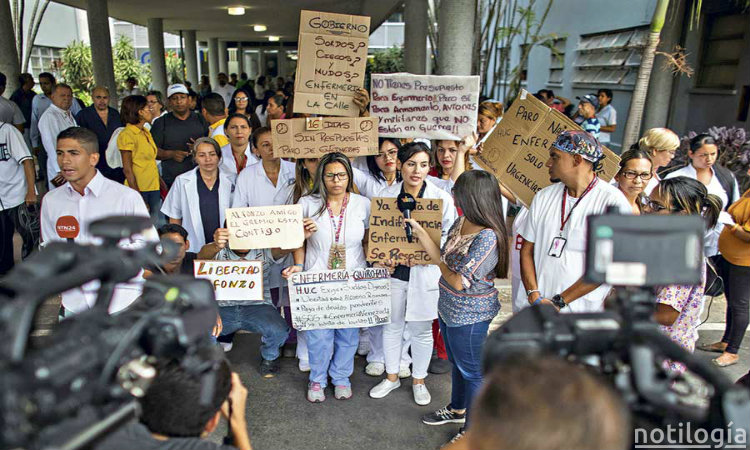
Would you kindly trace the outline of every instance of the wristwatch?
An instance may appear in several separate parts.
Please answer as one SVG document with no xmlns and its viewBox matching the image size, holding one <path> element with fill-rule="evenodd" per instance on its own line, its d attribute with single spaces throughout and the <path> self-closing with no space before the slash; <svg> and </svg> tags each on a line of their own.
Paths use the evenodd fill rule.
<svg viewBox="0 0 750 450">
<path fill-rule="evenodd" d="M 553 296 L 551 300 L 553 304 L 561 310 L 568 305 L 567 304 L 559 293 L 558 295 Z"/>
</svg>

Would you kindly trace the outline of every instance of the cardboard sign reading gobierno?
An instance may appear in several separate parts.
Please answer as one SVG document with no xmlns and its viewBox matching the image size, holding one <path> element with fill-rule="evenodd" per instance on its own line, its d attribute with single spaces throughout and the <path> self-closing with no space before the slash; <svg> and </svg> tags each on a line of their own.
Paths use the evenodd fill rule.
<svg viewBox="0 0 750 450">
<path fill-rule="evenodd" d="M 294 95 L 293 112 L 335 116 L 358 117 L 359 109 L 353 101 L 354 91 L 363 87 L 370 29 L 370 17 L 301 10 L 298 46 L 298 59 Z"/>
<path fill-rule="evenodd" d="M 390 323 L 391 292 L 389 272 L 383 268 L 363 268 L 351 270 L 337 270 L 295 273 L 291 278 L 288 289 L 294 329 L 301 330 L 349 328 L 358 328 L 374 326 Z"/>
<path fill-rule="evenodd" d="M 548 169 L 545 165 L 549 157 L 550 146 L 563 130 L 582 130 L 579 126 L 565 115 L 545 104 L 523 89 L 521 93 L 514 101 L 494 130 L 484 143 L 482 152 L 474 157 L 480 166 L 496 175 L 501 182 L 528 208 L 535 194 L 551 184 Z M 599 177 L 606 181 L 610 181 L 619 169 L 620 156 L 603 146 L 605 156 L 597 173 Z"/>
<path fill-rule="evenodd" d="M 304 240 L 303 218 L 301 205 L 283 205 L 279 206 L 232 208 L 228 208 L 225 215 L 230 236 L 229 242 L 231 248 L 241 250 L 271 248 L 294 249 L 302 247 Z"/>
<path fill-rule="evenodd" d="M 264 301 L 263 272 L 263 261 L 237 260 L 239 261 L 194 260 L 194 277 L 209 280 L 214 288 L 217 301 Z"/>
<path fill-rule="evenodd" d="M 371 114 L 380 119 L 379 134 L 386 137 L 461 140 L 476 130 L 479 99 L 479 76 L 437 76 L 400 73 L 396 74 L 373 74 L 371 90 Z"/>
<path fill-rule="evenodd" d="M 410 261 L 414 264 L 437 264 L 429 256 L 420 243 L 417 237 L 413 236 L 413 242 L 409 243 L 406 236 L 403 213 L 398 209 L 396 198 L 388 198 L 374 197 L 371 202 L 370 224 L 368 234 L 369 240 L 367 258 L 367 262 L 383 262 L 391 260 L 399 264 L 406 264 Z M 442 200 L 417 198 L 417 208 L 410 214 L 428 233 L 433 242 L 440 246 L 442 226 Z"/>
<path fill-rule="evenodd" d="M 271 127 L 274 153 L 274 157 L 307 158 L 316 158 L 332 152 L 341 152 L 350 158 L 367 155 L 373 155 L 378 153 L 378 119 L 374 117 L 353 118 L 333 117 L 306 118 L 271 120 Z"/>
</svg>

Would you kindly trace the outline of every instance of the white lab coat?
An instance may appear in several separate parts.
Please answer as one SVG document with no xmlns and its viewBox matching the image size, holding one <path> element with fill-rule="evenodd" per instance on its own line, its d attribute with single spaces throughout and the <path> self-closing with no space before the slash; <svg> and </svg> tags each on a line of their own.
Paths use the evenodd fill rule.
<svg viewBox="0 0 750 450">
<path fill-rule="evenodd" d="M 411 267 L 406 306 L 406 321 L 422 321 L 433 320 L 438 317 L 437 308 L 439 293 L 439 283 L 441 272 L 437 265 L 419 265 Z M 430 180 L 425 180 L 426 186 L 423 197 L 429 199 L 439 199 L 443 200 L 442 213 L 441 248 L 453 223 L 458 218 L 453 198 L 444 190 L 433 184 Z M 402 182 L 398 182 L 384 189 L 377 194 L 378 197 L 397 197 L 401 191 Z"/>
<path fill-rule="evenodd" d="M 227 144 L 221 148 L 222 158 L 220 165 L 220 169 L 224 172 L 230 175 L 233 181 L 236 181 L 238 174 L 236 162 L 234 155 L 232 151 L 231 144 Z M 246 156 L 246 161 L 245 168 L 257 163 L 261 160 L 252 152 L 252 148 L 249 142 L 244 152 Z"/>
<path fill-rule="evenodd" d="M 198 252 L 206 244 L 201 216 L 197 186 L 199 173 L 199 167 L 177 176 L 160 211 L 167 216 L 176 219 L 182 219 L 182 226 L 187 230 L 190 243 L 189 252 Z M 236 186 L 231 175 L 219 170 L 219 204 L 220 224 L 222 228 L 225 220 L 225 210 L 230 207 L 231 198 Z"/>
</svg>

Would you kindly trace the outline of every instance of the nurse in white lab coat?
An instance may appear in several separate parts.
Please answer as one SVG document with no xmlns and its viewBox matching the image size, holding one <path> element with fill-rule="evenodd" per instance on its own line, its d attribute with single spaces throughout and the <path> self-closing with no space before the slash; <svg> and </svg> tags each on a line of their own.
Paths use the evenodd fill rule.
<svg viewBox="0 0 750 450">
<path fill-rule="evenodd" d="M 245 115 L 237 113 L 229 116 L 224 123 L 224 129 L 229 143 L 221 148 L 222 156 L 221 169 L 225 172 L 232 175 L 233 180 L 236 180 L 237 175 L 245 168 L 254 164 L 261 160 L 253 151 L 249 140 L 253 130 L 249 120 Z"/>
<path fill-rule="evenodd" d="M 219 169 L 222 158 L 221 150 L 217 142 L 211 138 L 205 137 L 197 139 L 193 148 L 193 158 L 198 167 L 179 176 L 175 180 L 165 200 L 161 210 L 169 219 L 170 223 L 179 224 L 188 231 L 188 238 L 190 242 L 189 251 L 197 253 L 206 244 L 213 241 L 213 236 L 215 229 L 223 227 L 225 216 L 225 210 L 229 207 L 235 187 L 234 182 L 230 176 Z"/>
<path fill-rule="evenodd" d="M 369 226 L 370 200 L 353 192 L 353 172 L 348 158 L 340 153 L 329 153 L 321 158 L 311 194 L 302 197 L 299 202 L 302 206 L 305 219 L 306 242 L 304 246 L 294 252 L 294 265 L 285 269 L 283 273 L 286 278 L 297 272 L 336 269 L 354 269 L 366 267 L 365 251 L 367 243 L 367 230 Z M 309 402 L 321 402 L 325 400 L 324 391 L 330 377 L 334 386 L 335 398 L 344 400 L 352 396 L 350 377 L 353 372 L 355 354 L 357 349 L 359 333 L 359 328 L 309 330 L 305 332 L 311 368 L 307 396 Z"/>
<path fill-rule="evenodd" d="M 411 340 L 413 393 L 416 404 L 425 405 L 430 403 L 431 397 L 425 385 L 425 380 L 433 349 L 432 321 L 437 318 L 438 286 L 441 273 L 437 265 L 394 265 L 388 267 L 394 270 L 391 280 L 391 323 L 384 326 L 383 340 L 387 378 L 371 389 L 370 396 L 374 398 L 383 398 L 401 385 L 398 376 L 404 330 L 408 329 Z M 431 158 L 430 150 L 424 143 L 411 143 L 403 146 L 397 153 L 403 182 L 396 183 L 380 192 L 378 196 L 387 197 L 397 197 L 402 193 L 409 193 L 415 198 L 442 199 L 442 232 L 441 245 L 457 216 L 453 200 L 450 194 L 426 179 L 429 171 Z"/>
</svg>

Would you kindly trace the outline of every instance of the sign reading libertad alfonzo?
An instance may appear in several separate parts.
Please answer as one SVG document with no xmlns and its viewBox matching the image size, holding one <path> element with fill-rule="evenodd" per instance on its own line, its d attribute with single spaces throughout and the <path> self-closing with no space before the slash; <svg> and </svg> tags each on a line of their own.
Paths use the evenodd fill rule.
<svg viewBox="0 0 750 450">
<path fill-rule="evenodd" d="M 476 130 L 479 99 L 479 76 L 440 76 L 400 74 L 373 74 L 371 92 L 371 114 L 380 119 L 379 134 L 383 136 L 401 138 L 418 138 L 460 140 Z"/>
<path fill-rule="evenodd" d="M 247 260 L 231 261 L 198 260 L 194 262 L 194 277 L 209 280 L 214 288 L 217 301 L 264 301 L 263 272 L 262 261 L 251 261 Z"/>
<path fill-rule="evenodd" d="M 370 225 L 368 234 L 369 238 L 367 261 L 372 262 L 384 262 L 388 260 L 394 261 L 399 264 L 435 264 L 419 242 L 418 238 L 414 235 L 412 244 L 408 242 L 404 226 L 404 217 L 397 205 L 397 198 L 372 198 L 371 205 Z M 428 199 L 418 198 L 416 210 L 412 211 L 412 216 L 427 232 L 433 242 L 440 246 L 442 226 L 442 199 Z"/>
<path fill-rule="evenodd" d="M 298 46 L 298 61 L 295 86 L 293 112 L 335 116 L 358 117 L 359 109 L 353 101 L 353 97 L 356 90 L 363 87 L 370 29 L 370 17 L 301 10 Z"/>
<path fill-rule="evenodd" d="M 363 268 L 350 270 L 335 270 L 311 272 L 302 272 L 293 274 L 288 288 L 292 315 L 292 322 L 295 329 L 302 330 L 370 327 L 390 323 L 390 311 L 391 299 L 390 276 L 385 268 Z"/>
<path fill-rule="evenodd" d="M 280 206 L 233 208 L 228 208 L 225 215 L 230 236 L 229 241 L 231 248 L 241 250 L 271 248 L 294 249 L 301 247 L 304 241 L 302 205 L 282 205 Z"/>
<path fill-rule="evenodd" d="M 350 158 L 367 155 L 374 155 L 378 153 L 378 119 L 374 117 L 353 118 L 335 117 L 316 117 L 292 119 L 272 120 L 271 125 L 274 154 L 277 157 L 304 158 L 317 158 L 332 152 L 341 152 Z"/>
<path fill-rule="evenodd" d="M 482 152 L 475 156 L 475 160 L 485 169 L 495 174 L 498 178 L 524 205 L 528 207 L 536 193 L 551 184 L 548 169 L 545 164 L 549 157 L 549 150 L 557 135 L 566 130 L 581 130 L 578 125 L 560 112 L 549 107 L 524 90 L 515 100 L 484 144 Z M 605 146 L 604 151 L 605 157 L 597 174 L 606 181 L 610 181 L 619 169 L 619 157 Z"/>
</svg>

